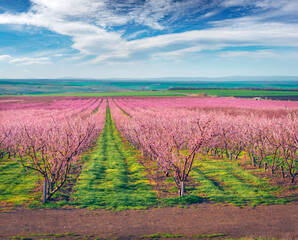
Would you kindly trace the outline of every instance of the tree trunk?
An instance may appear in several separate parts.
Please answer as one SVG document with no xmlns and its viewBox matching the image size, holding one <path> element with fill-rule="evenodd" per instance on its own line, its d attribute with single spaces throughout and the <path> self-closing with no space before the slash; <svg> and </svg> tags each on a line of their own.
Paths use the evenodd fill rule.
<svg viewBox="0 0 298 240">
<path fill-rule="evenodd" d="M 252 166 L 255 167 L 256 167 L 256 163 L 255 158 L 253 155 L 254 154 L 249 154 L 249 156 L 251 160 Z"/>
<path fill-rule="evenodd" d="M 45 204 L 47 200 L 47 181 L 45 178 L 44 182 L 43 197 L 43 204 Z"/>
<path fill-rule="evenodd" d="M 264 160 L 263 159 L 259 160 L 258 165 L 259 170 L 260 169 L 262 164 L 262 160 Z"/>
<path fill-rule="evenodd" d="M 183 181 L 181 181 L 180 186 L 180 197 L 183 197 L 184 196 L 185 186 L 185 182 Z"/>
<path fill-rule="evenodd" d="M 285 177 L 286 177 L 283 166 L 281 166 L 281 171 L 283 180 Z"/>
<path fill-rule="evenodd" d="M 290 174 L 292 177 L 291 183 L 294 183 L 297 173 L 296 174 L 292 172 L 291 168 L 290 170 Z"/>
<path fill-rule="evenodd" d="M 52 176 L 50 179 L 50 183 L 49 190 L 52 192 L 54 188 L 54 182 L 52 180 Z"/>
</svg>

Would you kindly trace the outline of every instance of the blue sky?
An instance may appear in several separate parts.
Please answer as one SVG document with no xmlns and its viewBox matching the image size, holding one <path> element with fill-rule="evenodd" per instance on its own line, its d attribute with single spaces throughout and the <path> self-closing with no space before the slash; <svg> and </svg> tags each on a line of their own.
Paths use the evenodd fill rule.
<svg viewBox="0 0 298 240">
<path fill-rule="evenodd" d="M 128 0 L 0 0 L 0 78 L 42 78 L 83 77 L 94 78 L 183 77 L 255 76 L 298 76 L 298 0 Z"/>
</svg>

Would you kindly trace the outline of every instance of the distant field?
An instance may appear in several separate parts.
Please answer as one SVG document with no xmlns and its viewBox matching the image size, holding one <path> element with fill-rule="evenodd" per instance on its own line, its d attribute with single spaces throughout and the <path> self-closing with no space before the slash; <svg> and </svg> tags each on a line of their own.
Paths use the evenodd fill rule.
<svg viewBox="0 0 298 240">
<path fill-rule="evenodd" d="M 298 97 L 298 91 L 277 91 L 255 90 L 244 90 L 210 89 L 203 89 L 201 90 L 176 90 L 154 91 L 132 91 L 110 92 L 85 92 L 81 93 L 77 92 L 71 93 L 47 94 L 31 94 L 21 95 L 22 96 L 70 96 L 93 97 L 105 97 L 128 96 L 141 96 L 145 97 L 156 96 L 187 96 L 198 95 L 204 93 L 210 96 L 221 96 L 226 97 L 230 96 L 241 97 L 259 97 L 274 96 L 278 97 L 278 96 L 282 97 L 289 96 L 289 100 L 293 97 Z M 0 97 L 19 96 L 19 95 L 0 95 Z M 282 100 L 287 100 L 286 98 Z"/>
<path fill-rule="evenodd" d="M 99 92 L 79 93 L 75 93 L 55 94 L 50 94 L 50 96 L 78 96 L 95 97 L 99 97 L 118 96 L 185 96 L 189 94 L 187 93 L 180 92 L 174 91 L 125 91 L 121 92 Z"/>
<path fill-rule="evenodd" d="M 110 92 L 117 92 L 117 96 L 175 96 L 179 93 L 163 93 L 172 88 L 198 88 L 210 95 L 227 96 L 233 95 L 236 96 L 242 96 L 236 88 L 262 88 L 284 90 L 282 89 L 294 90 L 298 88 L 298 81 L 290 81 L 285 79 L 281 80 L 262 81 L 262 78 L 255 79 L 254 81 L 242 81 L 239 79 L 238 81 L 226 79 L 225 81 L 215 81 L 214 79 L 210 79 L 207 81 L 200 81 L 199 79 L 190 81 L 186 78 L 178 81 L 169 79 L 159 80 L 140 80 L 136 79 L 132 80 L 99 80 L 77 79 L 0 79 L 0 96 L 7 95 L 19 95 L 68 94 L 77 95 L 77 93 L 92 94 L 91 96 L 116 96 Z M 149 91 L 162 91 L 157 93 L 152 93 Z M 227 88 L 237 92 L 236 95 Z M 266 91 L 265 95 L 273 97 Z M 245 90 L 241 90 L 241 94 L 245 94 Z M 189 94 L 183 91 L 179 94 Z M 210 88 L 211 90 L 205 90 L 205 88 Z M 228 92 L 227 94 L 221 92 L 221 91 Z M 297 92 L 291 93 L 298 95 Z M 211 89 L 218 88 L 222 90 Z M 133 92 L 137 90 L 137 94 Z M 196 89 L 195 93 L 199 91 Z M 97 95 L 99 91 L 101 94 Z M 250 91 L 251 94 L 255 94 Z"/>
<path fill-rule="evenodd" d="M 71 96 L 90 97 L 110 97 L 123 96 L 145 96 L 143 97 L 150 96 L 186 96 L 189 94 L 187 93 L 183 93 L 172 91 L 125 91 L 121 92 L 90 92 L 80 93 L 78 92 L 74 93 L 70 93 L 50 94 L 31 94 L 21 95 L 22 96 Z M 21 96 L 19 95 L 0 95 L 0 97 L 19 96 Z"/>
<path fill-rule="evenodd" d="M 236 90 L 228 89 L 230 90 L 224 89 L 203 89 L 201 90 L 170 90 L 170 92 L 172 91 L 176 93 L 179 93 L 189 95 L 193 94 L 206 93 L 207 95 L 216 96 L 298 96 L 298 91 L 276 91 L 256 90 Z"/>
</svg>

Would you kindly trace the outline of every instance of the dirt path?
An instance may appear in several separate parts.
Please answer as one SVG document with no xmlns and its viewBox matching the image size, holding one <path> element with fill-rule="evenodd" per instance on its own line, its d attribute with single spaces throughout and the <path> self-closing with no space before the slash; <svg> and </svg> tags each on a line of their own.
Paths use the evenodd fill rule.
<svg viewBox="0 0 298 240">
<path fill-rule="evenodd" d="M 298 239 L 298 204 L 265 206 L 259 206 L 254 209 L 250 207 L 241 209 L 237 207 L 229 206 L 219 206 L 208 204 L 201 204 L 194 208 L 185 209 L 177 208 L 167 208 L 143 210 L 129 210 L 120 212 L 92 211 L 85 209 L 47 209 L 31 210 L 22 208 L 0 213 L 0 239 L 6 239 L 11 236 L 15 236 L 19 234 L 38 233 L 49 233 L 58 234 L 74 232 L 78 234 L 81 238 L 88 239 L 93 239 L 96 237 L 102 237 L 110 239 L 139 239 L 145 234 L 165 233 L 180 234 L 187 236 L 202 234 L 211 234 L 220 233 L 229 234 L 228 238 L 253 237 L 276 237 L 286 239 Z M 94 234 L 94 238 L 85 238 L 89 234 Z M 71 237 L 61 238 L 64 239 L 71 239 Z"/>
</svg>

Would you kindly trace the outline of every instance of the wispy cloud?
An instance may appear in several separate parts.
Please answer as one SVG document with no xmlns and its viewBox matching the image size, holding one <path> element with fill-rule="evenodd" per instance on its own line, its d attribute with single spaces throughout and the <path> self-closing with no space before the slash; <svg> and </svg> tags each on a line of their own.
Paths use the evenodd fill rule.
<svg viewBox="0 0 298 240">
<path fill-rule="evenodd" d="M 182 58 L 184 53 L 186 54 L 200 52 L 206 50 L 216 50 L 223 49 L 228 46 L 265 46 L 294 47 L 298 47 L 298 31 L 297 33 L 298 25 L 296 24 L 279 24 L 275 23 L 269 24 L 255 23 L 254 28 L 249 25 L 239 24 L 238 28 L 234 26 L 232 27 L 219 27 L 206 30 L 191 31 L 175 34 L 169 34 L 126 42 L 126 52 L 132 53 L 141 51 L 148 56 L 146 57 L 155 56 L 161 57 L 163 56 L 167 58 L 176 56 Z"/>
<path fill-rule="evenodd" d="M 46 57 L 38 58 L 31 58 L 25 57 L 23 58 L 16 58 L 9 61 L 10 64 L 23 65 L 42 64 L 49 64 L 50 62 L 50 58 Z"/>
<path fill-rule="evenodd" d="M 275 51 L 269 50 L 258 50 L 254 51 L 225 51 L 220 53 L 219 55 L 220 57 L 233 58 L 244 58 L 242 57 L 248 58 L 246 57 L 253 58 L 269 58 L 276 57 L 279 55 L 274 52 Z"/>
<path fill-rule="evenodd" d="M 4 61 L 12 59 L 13 58 L 9 55 L 0 55 L 0 61 Z"/>
</svg>

